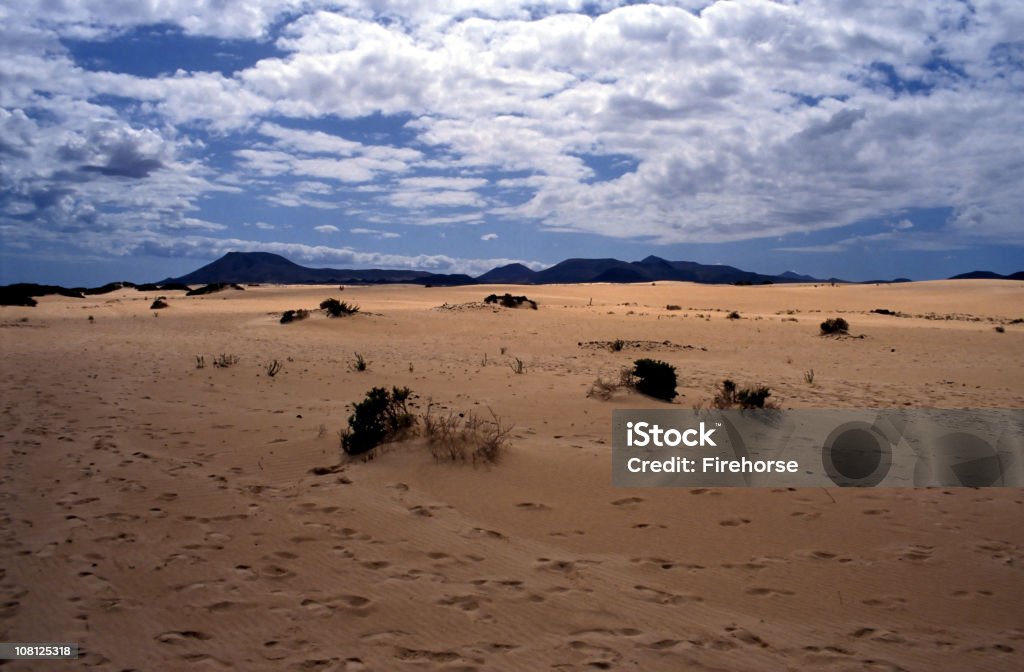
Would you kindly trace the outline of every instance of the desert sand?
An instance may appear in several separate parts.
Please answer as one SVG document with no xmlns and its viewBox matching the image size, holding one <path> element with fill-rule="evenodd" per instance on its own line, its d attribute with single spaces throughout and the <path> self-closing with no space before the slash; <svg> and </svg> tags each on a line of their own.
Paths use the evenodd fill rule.
<svg viewBox="0 0 1024 672">
<path fill-rule="evenodd" d="M 1014 670 L 1024 669 L 1024 493 L 1019 489 L 618 489 L 611 487 L 610 432 L 612 409 L 663 407 L 662 403 L 623 390 L 608 402 L 586 396 L 592 382 L 645 355 L 678 367 L 682 408 L 708 400 L 722 378 L 769 385 L 782 407 L 1023 407 L 1024 323 L 1024 282 L 946 281 L 894 285 L 721 287 L 678 283 L 521 287 L 254 287 L 199 297 L 129 290 L 81 299 L 46 296 L 36 308 L 0 307 L 2 349 L 0 641 L 79 643 L 78 662 L 8 662 L 3 669 L 200 670 Z M 425 405 L 460 412 L 492 410 L 514 427 L 501 462 L 493 466 L 435 463 L 419 439 L 315 475 L 311 469 L 340 465 L 339 436 L 351 404 L 378 385 L 407 385 Z M 331 295 L 362 308 L 354 317 L 278 324 L 281 311 L 316 306 Z M 485 294 L 524 293 L 541 304 L 537 310 L 482 307 Z M 848 319 L 854 338 L 822 338 L 817 324 L 830 315 Z M 651 341 L 614 352 L 592 341 Z M 230 369 L 210 365 L 221 352 L 240 358 Z M 370 363 L 367 372 L 350 370 L 356 351 Z M 162 294 L 171 306 L 155 314 L 148 306 Z M 274 358 L 284 367 L 272 378 L 263 366 Z M 871 314 L 876 307 L 899 311 L 907 317 Z M 508 365 L 515 357 L 525 362 L 522 375 Z"/>
</svg>

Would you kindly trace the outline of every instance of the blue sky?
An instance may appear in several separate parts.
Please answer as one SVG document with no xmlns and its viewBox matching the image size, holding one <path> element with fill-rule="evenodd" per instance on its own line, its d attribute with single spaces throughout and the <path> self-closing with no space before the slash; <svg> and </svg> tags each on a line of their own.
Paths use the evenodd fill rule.
<svg viewBox="0 0 1024 672">
<path fill-rule="evenodd" d="M 1024 95 L 1024 5 L 1018 2 L 796 3 L 760 1 L 667 3 L 359 0 L 239 0 L 228 5 L 212 0 L 28 0 L 0 5 L 0 281 L 94 284 L 116 279 L 150 281 L 187 272 L 232 250 L 269 250 L 310 266 L 411 268 L 476 274 L 515 260 L 539 268 L 573 256 L 639 259 L 650 254 L 774 273 L 791 270 L 823 277 L 932 279 L 981 268 L 1007 273 L 1024 269 Z"/>
</svg>

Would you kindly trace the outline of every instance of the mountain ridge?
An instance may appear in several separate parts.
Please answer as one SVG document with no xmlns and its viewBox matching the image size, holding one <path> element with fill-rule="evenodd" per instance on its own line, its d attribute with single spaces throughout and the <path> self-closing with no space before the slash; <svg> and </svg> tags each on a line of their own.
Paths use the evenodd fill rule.
<svg viewBox="0 0 1024 672">
<path fill-rule="evenodd" d="M 773 275 L 758 273 L 723 264 L 703 264 L 691 261 L 670 261 L 652 254 L 639 261 L 625 261 L 613 258 L 569 258 L 537 272 L 520 263 L 512 263 L 497 267 L 475 277 L 464 274 L 444 274 L 413 270 L 372 268 L 362 269 L 308 268 L 277 254 L 268 252 L 228 252 L 220 258 L 189 273 L 175 278 L 167 278 L 159 283 L 203 284 L 220 283 L 321 284 L 367 284 L 402 283 L 441 286 L 480 284 L 513 284 L 520 285 L 589 283 L 593 282 L 630 283 L 665 281 L 684 281 L 705 284 L 724 284 L 759 285 L 779 283 L 841 283 L 846 281 L 836 278 L 821 279 L 791 271 Z M 972 271 L 948 279 L 993 279 L 1024 280 L 1024 271 L 1007 275 L 984 271 Z M 907 282 L 905 277 L 889 280 L 870 280 L 871 284 Z"/>
</svg>

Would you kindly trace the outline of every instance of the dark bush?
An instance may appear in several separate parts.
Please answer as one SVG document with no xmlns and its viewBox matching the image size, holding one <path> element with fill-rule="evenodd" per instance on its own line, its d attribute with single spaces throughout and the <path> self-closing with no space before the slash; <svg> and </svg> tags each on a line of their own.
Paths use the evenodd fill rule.
<svg viewBox="0 0 1024 672">
<path fill-rule="evenodd" d="M 537 309 L 537 303 L 525 296 L 514 296 L 508 293 L 501 296 L 494 294 L 485 297 L 484 302 L 488 304 L 498 303 L 501 306 L 509 308 L 516 308 L 525 303 L 535 310 Z"/>
<path fill-rule="evenodd" d="M 296 310 L 288 310 L 283 313 L 280 320 L 280 324 L 286 324 L 295 321 L 306 319 L 309 315 L 309 311 L 302 309 Z"/>
<path fill-rule="evenodd" d="M 736 397 L 741 408 L 745 409 L 764 408 L 766 400 L 771 394 L 770 388 L 762 385 L 754 387 L 742 389 L 738 391 Z"/>
<path fill-rule="evenodd" d="M 346 454 L 355 455 L 366 453 L 382 443 L 395 438 L 415 425 L 415 418 L 408 410 L 407 403 L 411 395 L 410 389 L 394 387 L 389 391 L 385 388 L 374 387 L 366 395 L 364 400 L 354 405 L 353 412 L 348 419 L 348 430 L 342 434 L 342 447 Z"/>
<path fill-rule="evenodd" d="M 339 301 L 333 298 L 329 298 L 320 303 L 320 307 L 331 317 L 338 317 L 354 315 L 360 310 L 358 306 L 349 304 L 343 301 Z"/>
<path fill-rule="evenodd" d="M 765 408 L 767 400 L 771 395 L 770 387 L 762 385 L 740 389 L 732 380 L 727 379 L 722 382 L 721 388 L 716 393 L 711 406 L 720 409 L 727 409 L 737 406 L 745 410 Z M 773 404 L 767 403 L 767 408 L 774 408 Z"/>
<path fill-rule="evenodd" d="M 732 311 L 727 315 L 727 319 L 734 320 L 736 320 L 741 319 L 741 315 L 736 311 Z"/>
<path fill-rule="evenodd" d="M 841 318 L 829 318 L 820 324 L 821 335 L 843 335 L 848 334 L 849 326 L 846 320 L 840 317 Z"/>
<path fill-rule="evenodd" d="M 155 310 L 162 309 L 169 307 L 169 304 L 166 302 L 165 297 L 159 297 L 154 300 L 150 307 L 151 310 Z"/>
<path fill-rule="evenodd" d="M 634 361 L 633 376 L 635 380 L 635 389 L 640 392 L 649 396 L 667 401 L 673 400 L 677 395 L 676 389 L 677 379 L 675 367 L 662 361 L 645 358 Z"/>
</svg>

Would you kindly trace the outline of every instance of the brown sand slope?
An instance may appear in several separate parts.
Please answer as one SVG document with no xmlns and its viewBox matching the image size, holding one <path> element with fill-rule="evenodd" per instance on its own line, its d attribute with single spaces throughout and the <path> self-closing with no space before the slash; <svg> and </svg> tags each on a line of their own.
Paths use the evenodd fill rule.
<svg viewBox="0 0 1024 672">
<path fill-rule="evenodd" d="M 0 344 L 3 348 L 0 641 L 78 641 L 85 653 L 74 669 L 415 670 L 683 670 L 1016 670 L 1024 666 L 1024 497 L 1020 490 L 624 490 L 610 487 L 610 417 L 612 408 L 658 406 L 658 402 L 624 393 L 607 403 L 585 397 L 591 382 L 640 356 L 653 355 L 678 366 L 684 408 L 709 397 L 721 378 L 770 385 L 786 407 L 1022 407 L 1024 330 L 1024 288 L 1020 283 L 977 281 L 867 287 L 713 287 L 684 284 L 442 288 L 398 287 L 267 287 L 187 299 L 173 293 L 157 318 L 148 307 L 156 295 L 125 291 L 84 300 L 45 297 L 37 308 L 0 308 Z M 408 385 L 426 401 L 457 411 L 493 409 L 516 428 L 503 463 L 489 468 L 436 464 L 416 441 L 319 477 L 309 469 L 338 463 L 338 435 L 350 404 L 375 385 Z M 358 303 L 367 315 L 278 325 L 283 309 L 313 308 L 328 295 Z M 540 311 L 496 309 L 471 304 L 510 289 L 540 301 Z M 820 338 L 817 324 L 830 315 L 844 315 L 857 338 Z M 615 352 L 588 344 L 616 339 L 646 343 Z M 219 353 L 236 354 L 240 363 L 224 370 L 210 366 Z M 350 371 L 354 351 L 371 362 L 367 372 Z M 262 364 L 276 357 L 285 367 L 268 378 Z M 39 663 L 7 663 L 5 670 L 45 669 Z M 911 317 L 868 314 L 874 308 L 894 309 Z M 507 363 L 518 356 L 527 372 L 517 376 Z"/>
</svg>

